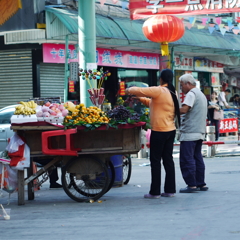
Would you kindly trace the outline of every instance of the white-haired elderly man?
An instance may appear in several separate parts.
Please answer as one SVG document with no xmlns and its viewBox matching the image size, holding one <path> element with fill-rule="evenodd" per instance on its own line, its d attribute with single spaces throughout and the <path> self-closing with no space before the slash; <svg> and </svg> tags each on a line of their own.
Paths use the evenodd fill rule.
<svg viewBox="0 0 240 240">
<path fill-rule="evenodd" d="M 201 152 L 202 144 L 205 137 L 206 128 L 207 108 L 207 100 L 205 96 L 196 86 L 196 81 L 191 74 L 184 74 L 179 78 L 181 91 L 186 95 L 183 103 L 180 109 L 180 113 L 182 116 L 182 120 L 180 130 L 180 166 L 183 178 L 188 187 L 184 188 L 180 188 L 180 193 L 191 193 L 199 191 L 207 191 L 208 189 L 205 182 L 205 166 Z"/>
</svg>

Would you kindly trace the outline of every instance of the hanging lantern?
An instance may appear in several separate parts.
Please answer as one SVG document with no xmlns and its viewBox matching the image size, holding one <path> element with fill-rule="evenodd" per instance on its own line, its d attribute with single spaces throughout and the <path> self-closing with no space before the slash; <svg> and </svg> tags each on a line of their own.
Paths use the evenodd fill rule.
<svg viewBox="0 0 240 240">
<path fill-rule="evenodd" d="M 185 28 L 183 22 L 178 18 L 174 16 L 168 15 L 156 15 L 146 20 L 143 25 L 143 32 L 146 37 L 147 38 L 152 41 L 155 42 L 161 43 L 161 50 L 162 56 L 164 56 L 169 55 L 168 44 L 168 42 L 173 42 L 179 40 L 184 34 Z"/>
</svg>

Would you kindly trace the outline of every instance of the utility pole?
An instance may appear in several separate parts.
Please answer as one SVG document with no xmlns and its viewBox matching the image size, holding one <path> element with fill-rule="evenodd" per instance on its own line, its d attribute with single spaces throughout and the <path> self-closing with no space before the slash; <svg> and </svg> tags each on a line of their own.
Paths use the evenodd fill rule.
<svg viewBox="0 0 240 240">
<path fill-rule="evenodd" d="M 79 56 L 79 67 L 83 69 L 83 70 L 87 69 L 87 65 L 90 63 L 96 63 L 96 30 L 95 7 L 95 0 L 78 0 L 78 34 Z M 88 89 L 87 81 L 80 78 L 79 82 L 80 84 L 80 102 L 83 103 L 87 106 L 88 106 L 92 105 L 88 95 L 87 89 Z M 92 83 L 97 81 L 94 80 L 90 80 L 92 81 Z"/>
<path fill-rule="evenodd" d="M 68 44 L 69 46 L 68 41 L 68 37 L 70 36 L 66 35 L 65 40 L 65 76 L 64 80 L 65 78 L 64 83 L 64 102 L 68 101 L 67 100 L 68 88 L 68 79 L 69 75 L 68 66 L 68 58 L 69 60 L 68 51 Z"/>
</svg>

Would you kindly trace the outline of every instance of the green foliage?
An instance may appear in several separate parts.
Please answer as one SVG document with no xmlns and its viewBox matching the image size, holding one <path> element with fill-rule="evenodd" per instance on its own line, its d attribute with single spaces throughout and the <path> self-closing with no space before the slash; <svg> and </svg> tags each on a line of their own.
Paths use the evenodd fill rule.
<svg viewBox="0 0 240 240">
<path fill-rule="evenodd" d="M 79 121 L 79 122 L 75 124 L 74 125 L 73 120 L 69 120 L 69 122 L 67 123 L 63 122 L 64 128 L 65 129 L 76 128 L 78 126 L 82 126 L 86 128 L 86 130 L 93 130 L 101 126 L 102 125 L 107 125 L 106 123 L 98 122 L 91 123 L 87 123 L 83 121 Z"/>
</svg>

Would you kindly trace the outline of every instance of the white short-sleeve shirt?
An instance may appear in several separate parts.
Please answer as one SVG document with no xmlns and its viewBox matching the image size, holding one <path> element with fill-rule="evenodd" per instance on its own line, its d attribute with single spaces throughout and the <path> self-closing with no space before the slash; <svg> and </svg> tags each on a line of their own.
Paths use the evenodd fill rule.
<svg viewBox="0 0 240 240">
<path fill-rule="evenodd" d="M 220 92 L 219 96 L 218 97 L 219 105 L 223 107 L 226 105 L 228 106 L 228 104 L 226 100 L 225 93 L 226 92 Z M 225 105 L 224 103 L 225 101 Z"/>
</svg>

